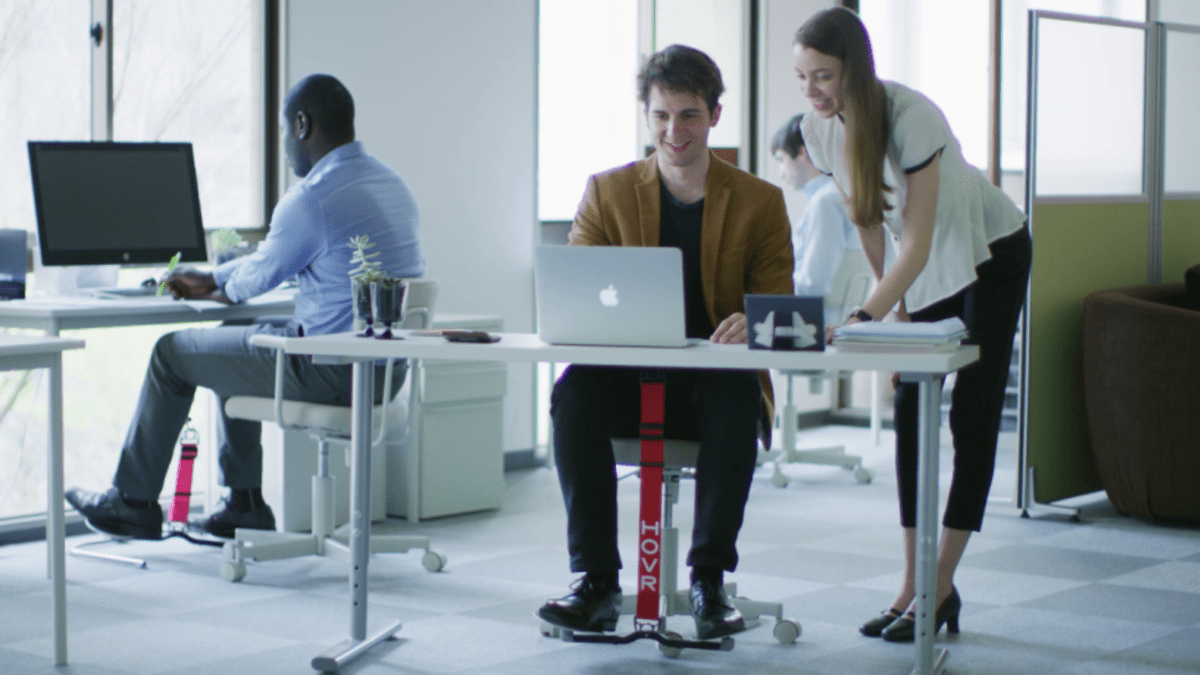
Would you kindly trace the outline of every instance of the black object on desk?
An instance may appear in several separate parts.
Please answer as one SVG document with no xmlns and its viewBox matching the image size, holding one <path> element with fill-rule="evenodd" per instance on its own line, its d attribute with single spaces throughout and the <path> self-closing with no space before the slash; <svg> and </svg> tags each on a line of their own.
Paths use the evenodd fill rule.
<svg viewBox="0 0 1200 675">
<path fill-rule="evenodd" d="M 446 330 L 441 333 L 448 341 L 455 342 L 486 343 L 494 343 L 500 341 L 500 337 L 495 335 L 490 334 L 485 331 L 461 330 Z"/>
</svg>

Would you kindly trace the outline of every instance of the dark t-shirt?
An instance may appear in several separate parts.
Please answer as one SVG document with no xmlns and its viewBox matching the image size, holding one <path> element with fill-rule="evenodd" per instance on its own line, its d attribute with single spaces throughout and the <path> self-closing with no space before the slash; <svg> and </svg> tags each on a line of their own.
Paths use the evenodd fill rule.
<svg viewBox="0 0 1200 675">
<path fill-rule="evenodd" d="M 701 231 L 704 200 L 684 205 L 672 195 L 660 181 L 661 203 L 661 214 L 659 246 L 680 248 L 682 252 L 683 261 L 686 333 L 689 338 L 709 338 L 715 330 L 710 319 L 705 305 L 701 277 Z"/>
</svg>

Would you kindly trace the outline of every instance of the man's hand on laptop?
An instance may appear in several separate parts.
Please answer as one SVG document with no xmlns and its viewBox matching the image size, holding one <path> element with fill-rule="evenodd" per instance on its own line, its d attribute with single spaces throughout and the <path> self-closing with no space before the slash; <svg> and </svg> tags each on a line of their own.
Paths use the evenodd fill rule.
<svg viewBox="0 0 1200 675">
<path fill-rule="evenodd" d="M 171 273 L 164 281 L 172 296 L 178 299 L 197 300 L 213 300 L 229 304 L 228 300 L 217 286 L 212 275 L 208 273 L 185 270 L 179 270 Z"/>
<path fill-rule="evenodd" d="M 747 325 L 745 313 L 737 312 L 725 318 L 717 327 L 710 339 L 712 343 L 725 344 L 743 344 L 747 342 Z"/>
</svg>

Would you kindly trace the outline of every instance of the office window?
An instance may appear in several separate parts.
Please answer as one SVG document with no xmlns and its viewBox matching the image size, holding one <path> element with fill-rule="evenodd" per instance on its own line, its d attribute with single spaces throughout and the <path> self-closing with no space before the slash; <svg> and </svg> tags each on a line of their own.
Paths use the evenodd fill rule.
<svg viewBox="0 0 1200 675">
<path fill-rule="evenodd" d="M 0 125 L 0 228 L 35 230 L 36 225 L 26 141 L 37 139 L 56 140 L 87 140 L 89 135 L 89 45 L 87 33 L 91 9 L 86 2 L 47 2 L 35 0 L 6 0 L 0 3 L 0 107 L 4 123 Z"/>
<path fill-rule="evenodd" d="M 153 2 L 149 0 L 115 0 L 113 7 L 113 136 L 117 141 L 185 141 L 193 143 L 203 215 L 206 228 L 242 228 L 263 226 L 263 145 L 262 18 L 256 0 L 177 0 L 173 2 Z"/>
<path fill-rule="evenodd" d="M 121 141 L 186 141 L 194 144 L 204 221 L 207 228 L 262 227 L 266 214 L 264 175 L 267 135 L 278 133 L 273 123 L 266 129 L 264 71 L 268 55 L 264 49 L 266 3 L 255 0 L 110 0 L 113 8 L 113 137 Z M 0 3 L 0 104 L 6 112 L 0 130 L 0 227 L 36 230 L 26 141 L 91 139 L 91 3 L 85 1 L 5 0 Z M 161 325 L 71 332 L 87 341 L 88 349 L 64 354 L 64 451 L 66 484 L 100 489 L 109 483 L 137 399 L 150 351 L 159 335 L 180 326 Z M 45 509 L 45 373 L 35 371 L 0 373 L 0 466 L 8 467 L 0 484 L 0 532 L 20 525 L 14 519 L 42 514 Z M 211 442 L 207 397 L 199 396 L 193 414 L 204 444 Z M 122 284 L 134 284 L 163 270 L 129 269 L 120 271 Z M 197 465 L 196 482 L 202 486 L 206 465 Z M 167 494 L 175 487 L 173 470 L 164 487 Z"/>
<path fill-rule="evenodd" d="M 637 126 L 641 119 L 636 101 L 637 45 L 637 0 L 607 0 L 603 2 L 580 2 L 576 0 L 541 0 L 539 7 L 538 211 L 540 221 L 572 220 L 590 174 L 630 162 L 637 157 Z"/>
<path fill-rule="evenodd" d="M 967 162 L 980 169 L 987 167 L 988 97 L 988 0 L 912 0 L 903 4 L 887 0 L 860 0 L 860 15 L 871 37 L 877 73 L 881 79 L 899 82 L 928 96 L 945 114 Z"/>
</svg>

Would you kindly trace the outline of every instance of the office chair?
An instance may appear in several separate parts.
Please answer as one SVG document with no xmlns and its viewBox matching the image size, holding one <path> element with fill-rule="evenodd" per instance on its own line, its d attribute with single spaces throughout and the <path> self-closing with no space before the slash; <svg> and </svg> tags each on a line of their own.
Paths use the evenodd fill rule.
<svg viewBox="0 0 1200 675">
<path fill-rule="evenodd" d="M 663 439 L 663 493 L 660 580 L 663 616 L 691 616 L 687 587 L 680 590 L 677 577 L 678 567 L 679 533 L 673 522 L 673 508 L 679 499 L 679 481 L 685 477 L 693 477 L 699 450 L 699 442 L 673 439 Z M 794 619 L 783 617 L 782 604 L 751 600 L 736 596 L 736 583 L 726 583 L 725 588 L 730 600 L 746 619 L 748 629 L 758 625 L 757 617 L 771 616 L 777 619 L 772 633 L 780 644 L 793 644 L 801 633 L 800 624 Z M 639 466 L 641 461 L 641 444 L 639 438 L 611 438 L 616 465 L 627 466 Z M 622 614 L 633 614 L 636 606 L 637 595 L 625 594 L 622 599 Z M 548 637 L 558 637 L 561 629 L 542 621 L 541 632 Z M 670 657 L 679 656 L 679 650 L 665 645 L 659 646 L 663 654 Z"/>
<path fill-rule="evenodd" d="M 282 400 L 283 370 L 286 359 L 280 340 L 271 336 L 257 336 L 254 343 L 276 348 L 276 385 L 274 398 L 241 396 L 228 399 L 224 408 L 229 417 L 274 422 L 283 428 L 302 431 L 313 437 L 318 443 L 318 470 L 312 481 L 312 530 L 310 534 L 241 529 L 236 530 L 235 539 L 226 543 L 220 573 L 224 580 L 234 582 L 242 580 L 246 573 L 245 560 L 259 561 L 313 555 L 333 557 L 346 564 L 350 562 L 347 525 L 334 529 L 334 484 L 329 472 L 329 445 L 335 443 L 348 449 L 350 440 L 351 412 L 349 407 L 335 406 Z M 421 329 L 430 326 L 438 288 L 436 281 L 428 279 L 405 279 L 405 313 L 400 327 Z M 446 555 L 430 548 L 430 538 L 422 536 L 371 535 L 370 552 L 406 552 L 412 549 L 425 549 L 422 564 L 430 572 L 440 571 L 447 562 Z M 389 407 L 401 407 L 399 414 L 406 414 L 413 408 L 399 396 L 374 407 L 372 419 L 376 435 L 372 440 L 372 450 L 379 450 L 387 434 Z M 394 361 L 389 359 L 385 368 L 384 391 L 390 393 Z M 411 397 L 417 388 L 409 386 Z"/>
<path fill-rule="evenodd" d="M 810 373 L 802 371 L 782 371 L 781 375 L 787 380 L 783 405 L 779 406 L 781 423 L 781 447 L 760 450 L 758 461 L 759 465 L 769 462 L 773 464 L 772 483 L 779 487 L 786 487 L 790 481 L 782 466 L 788 463 L 802 463 L 839 466 L 852 470 L 858 483 L 870 483 L 874 474 L 862 464 L 862 457 L 846 454 L 845 445 L 806 449 L 796 449 L 797 412 L 792 399 L 793 378 L 806 375 L 810 382 L 810 391 L 815 394 L 820 393 L 824 380 L 840 377 L 837 373 Z M 840 324 L 845 321 L 851 311 L 865 302 L 875 283 L 865 254 L 861 251 L 846 251 L 834 275 L 830 290 L 824 297 L 826 323 Z M 877 373 L 873 373 L 871 400 L 871 428 L 877 443 L 878 439 L 880 396 Z"/>
</svg>

